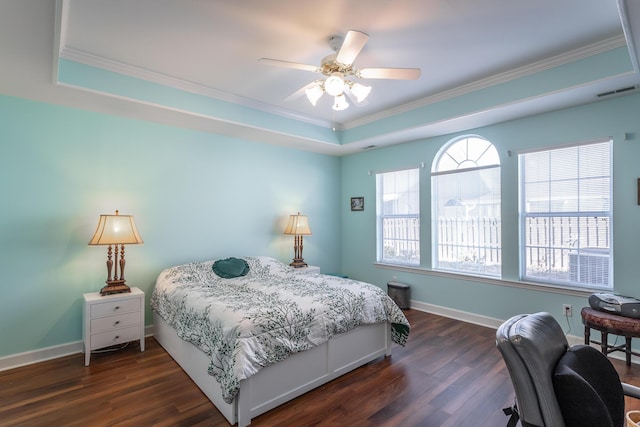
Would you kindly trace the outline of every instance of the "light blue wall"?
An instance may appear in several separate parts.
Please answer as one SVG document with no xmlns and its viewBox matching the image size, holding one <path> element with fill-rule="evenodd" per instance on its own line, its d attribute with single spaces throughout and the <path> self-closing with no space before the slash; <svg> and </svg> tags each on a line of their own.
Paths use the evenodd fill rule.
<svg viewBox="0 0 640 427">
<path fill-rule="evenodd" d="M 342 158 L 342 270 L 348 276 L 374 283 L 382 287 L 394 276 L 412 286 L 412 299 L 419 301 L 500 319 L 519 313 L 546 310 L 561 319 L 563 303 L 573 304 L 572 334 L 581 335 L 579 308 L 589 304 L 584 296 L 567 295 L 477 282 L 380 268 L 373 265 L 376 259 L 375 190 L 375 172 L 414 167 L 423 161 L 426 167 L 420 170 L 421 178 L 422 244 L 421 249 L 422 267 L 429 269 L 431 261 L 430 232 L 430 170 L 433 159 L 440 147 L 452 138 L 464 134 L 477 134 L 493 142 L 501 157 L 502 197 L 503 279 L 518 281 L 517 154 L 518 150 L 584 141 L 612 136 L 614 140 L 614 267 L 615 292 L 640 297 L 640 263 L 637 258 L 640 251 L 640 208 L 637 204 L 637 179 L 640 175 L 640 95 L 631 95 L 605 101 L 472 130 L 464 133 L 428 139 L 356 154 Z M 349 197 L 365 196 L 365 212 L 351 212 L 348 203 Z M 624 141 L 624 133 L 630 134 L 631 139 Z M 508 151 L 515 153 L 509 158 Z"/>
<path fill-rule="evenodd" d="M 293 255 L 293 242 L 282 234 L 288 216 L 298 211 L 308 215 L 314 236 L 305 237 L 304 258 L 311 264 L 321 266 L 323 271 L 337 271 L 340 264 L 340 159 L 332 157 L 150 123 L 0 96 L 0 196 L 2 203 L 0 218 L 0 357 L 81 340 L 82 293 L 98 291 L 106 278 L 106 247 L 88 247 L 99 215 L 119 209 L 122 214 L 133 214 L 145 244 L 126 247 L 127 283 L 145 290 L 148 300 L 157 275 L 164 268 L 184 262 L 231 256 L 266 254 L 288 263 Z M 152 319 L 147 310 L 147 324 Z"/>
<path fill-rule="evenodd" d="M 81 293 L 99 290 L 105 278 L 105 248 L 87 246 L 100 213 L 134 214 L 145 245 L 127 247 L 127 281 L 147 292 L 147 302 L 157 274 L 164 268 L 184 262 L 236 255 L 268 254 L 288 263 L 292 255 L 292 241 L 281 234 L 288 215 L 299 210 L 309 216 L 314 235 L 305 239 L 304 259 L 328 272 L 338 271 L 383 287 L 393 276 L 412 285 L 414 300 L 502 319 L 519 312 L 546 310 L 560 318 L 562 303 L 585 306 L 586 298 L 384 269 L 375 266 L 375 180 L 373 172 L 416 166 L 424 161 L 422 194 L 423 242 L 430 241 L 429 169 L 435 153 L 455 134 L 383 148 L 338 158 L 240 140 L 199 132 L 7 97 L 0 97 L 0 195 L 3 204 L 0 219 L 0 258 L 2 297 L 0 301 L 0 357 L 81 340 Z M 615 291 L 640 297 L 638 252 L 640 237 L 640 208 L 636 203 L 636 181 L 640 174 L 640 95 L 633 95 L 469 131 L 493 141 L 501 155 L 503 188 L 503 278 L 517 281 L 517 156 L 507 157 L 508 151 L 614 136 L 614 223 Z M 349 197 L 365 196 L 365 212 L 350 212 Z M 430 261 L 429 243 L 422 247 L 423 267 L 428 268 Z M 573 333 L 579 335 L 581 327 L 577 309 L 572 320 Z"/>
</svg>

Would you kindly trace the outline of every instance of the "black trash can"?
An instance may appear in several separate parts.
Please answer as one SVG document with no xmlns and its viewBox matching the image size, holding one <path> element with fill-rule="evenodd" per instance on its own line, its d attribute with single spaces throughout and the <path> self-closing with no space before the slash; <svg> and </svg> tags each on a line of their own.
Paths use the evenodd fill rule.
<svg viewBox="0 0 640 427">
<path fill-rule="evenodd" d="M 387 283 L 389 297 L 397 304 L 399 308 L 404 309 L 410 309 L 410 285 L 395 281 L 392 281 Z"/>
</svg>

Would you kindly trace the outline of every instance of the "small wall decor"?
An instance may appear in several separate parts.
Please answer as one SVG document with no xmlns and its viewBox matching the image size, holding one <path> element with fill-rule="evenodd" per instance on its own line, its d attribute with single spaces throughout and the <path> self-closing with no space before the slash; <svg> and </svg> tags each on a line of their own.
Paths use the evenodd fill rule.
<svg viewBox="0 0 640 427">
<path fill-rule="evenodd" d="M 351 200 L 351 211 L 364 211 L 364 197 L 352 197 Z"/>
</svg>

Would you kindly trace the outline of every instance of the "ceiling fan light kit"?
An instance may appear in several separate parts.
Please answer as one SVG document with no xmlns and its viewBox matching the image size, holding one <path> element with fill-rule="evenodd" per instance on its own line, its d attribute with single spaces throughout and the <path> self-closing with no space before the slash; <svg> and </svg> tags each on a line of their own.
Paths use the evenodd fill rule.
<svg viewBox="0 0 640 427">
<path fill-rule="evenodd" d="M 313 84 L 305 89 L 305 93 L 310 103 L 314 106 L 316 106 L 317 102 L 323 95 L 322 81 L 318 81 Z"/>
<path fill-rule="evenodd" d="M 371 86 L 365 86 L 359 83 L 354 83 L 350 82 L 349 86 L 351 91 L 353 95 L 355 95 L 358 102 L 361 102 L 365 100 L 368 96 L 371 90 Z"/>
<path fill-rule="evenodd" d="M 334 97 L 333 110 L 340 111 L 347 109 L 349 105 L 345 95 L 355 97 L 355 101 L 359 103 L 366 100 L 372 88 L 347 79 L 347 77 L 389 79 L 415 80 L 420 77 L 420 69 L 414 68 L 367 68 L 359 70 L 353 67 L 353 63 L 366 43 L 369 36 L 361 31 L 349 30 L 344 38 L 332 35 L 329 39 L 329 45 L 337 53 L 326 56 L 322 61 L 320 67 L 292 62 L 266 58 L 259 59 L 260 62 L 283 67 L 316 72 L 327 76 L 326 80 L 319 79 L 305 86 L 304 91 L 310 103 L 315 106 L 324 93 Z"/>
<path fill-rule="evenodd" d="M 339 72 L 334 72 L 325 80 L 324 85 L 324 89 L 326 93 L 334 97 L 342 95 L 344 91 L 345 87 L 345 82 L 343 77 L 343 73 Z"/>
<path fill-rule="evenodd" d="M 348 103 L 344 94 L 340 94 L 342 95 L 335 96 L 334 99 L 334 103 L 332 107 L 333 110 L 337 111 L 341 111 L 346 109 L 349 107 L 349 103 Z"/>
</svg>

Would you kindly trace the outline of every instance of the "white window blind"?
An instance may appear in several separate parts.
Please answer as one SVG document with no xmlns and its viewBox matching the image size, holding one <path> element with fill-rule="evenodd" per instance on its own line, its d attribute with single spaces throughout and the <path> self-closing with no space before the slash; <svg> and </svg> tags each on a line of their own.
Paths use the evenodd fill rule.
<svg viewBox="0 0 640 427">
<path fill-rule="evenodd" d="M 520 182 L 521 278 L 528 281 L 592 288 L 613 289 L 611 240 L 612 234 L 612 163 L 611 158 L 612 140 L 605 140 L 546 150 L 519 154 Z"/>
<path fill-rule="evenodd" d="M 377 202 L 377 261 L 392 264 L 420 265 L 420 217 L 419 194 L 419 169 L 412 169 L 381 173 L 376 174 Z"/>
</svg>

